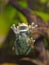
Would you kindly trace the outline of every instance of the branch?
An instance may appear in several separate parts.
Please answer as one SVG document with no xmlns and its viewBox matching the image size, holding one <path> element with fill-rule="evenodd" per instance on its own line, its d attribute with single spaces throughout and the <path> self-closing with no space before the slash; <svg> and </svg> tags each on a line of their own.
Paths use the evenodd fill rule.
<svg viewBox="0 0 49 65">
<path fill-rule="evenodd" d="M 18 2 L 16 2 L 12 0 L 10 0 L 9 3 L 9 4 L 15 8 L 19 11 L 25 16 L 26 16 L 27 19 L 29 24 L 33 23 L 32 22 L 30 11 L 30 9 L 25 9 L 19 6 Z"/>
</svg>

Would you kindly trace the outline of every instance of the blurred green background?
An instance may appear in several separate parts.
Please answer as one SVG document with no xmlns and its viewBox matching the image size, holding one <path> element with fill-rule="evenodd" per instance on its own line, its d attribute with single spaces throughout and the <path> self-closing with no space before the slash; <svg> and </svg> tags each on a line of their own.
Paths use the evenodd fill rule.
<svg viewBox="0 0 49 65">
<path fill-rule="evenodd" d="M 5 39 L 7 36 L 10 29 L 10 26 L 15 23 L 16 24 L 20 23 L 18 22 L 23 22 L 27 23 L 28 22 L 26 17 L 20 12 L 16 9 L 11 6 L 12 5 L 6 5 L 8 4 L 8 0 L 0 0 L 0 47 L 3 45 L 1 44 L 5 41 L 1 41 L 1 39 Z M 25 9 L 29 7 L 32 8 L 31 12 L 34 13 L 36 12 L 34 11 L 36 11 L 38 15 L 42 18 L 44 22 L 48 22 L 49 16 L 49 0 L 30 0 L 30 2 L 32 5 L 29 4 L 29 0 L 18 0 L 19 5 L 23 8 L 25 8 Z M 34 3 L 34 4 L 33 5 L 33 3 Z"/>
</svg>

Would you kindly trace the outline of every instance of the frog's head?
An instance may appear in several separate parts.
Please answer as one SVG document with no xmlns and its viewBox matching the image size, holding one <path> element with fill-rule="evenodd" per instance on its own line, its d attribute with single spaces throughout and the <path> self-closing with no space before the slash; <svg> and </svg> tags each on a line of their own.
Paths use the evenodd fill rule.
<svg viewBox="0 0 49 65">
<path fill-rule="evenodd" d="M 29 30 L 28 25 L 24 23 L 22 23 L 17 26 L 17 30 L 19 30 L 19 32 L 25 32 Z"/>
</svg>

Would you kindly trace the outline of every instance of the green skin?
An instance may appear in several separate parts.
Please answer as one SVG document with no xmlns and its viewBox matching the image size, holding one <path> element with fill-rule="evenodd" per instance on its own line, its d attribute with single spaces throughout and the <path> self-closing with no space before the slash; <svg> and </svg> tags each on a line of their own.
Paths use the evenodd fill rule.
<svg viewBox="0 0 49 65">
<path fill-rule="evenodd" d="M 26 33 L 23 33 L 16 35 L 16 39 L 14 44 L 15 50 L 16 55 L 28 55 L 29 54 L 31 50 L 31 46 L 28 46 L 29 42 L 28 44 L 30 38 L 28 37 Z M 20 36 L 20 37 L 19 38 L 19 36 Z M 28 41 L 27 42 L 27 40 L 28 40 Z"/>
</svg>

